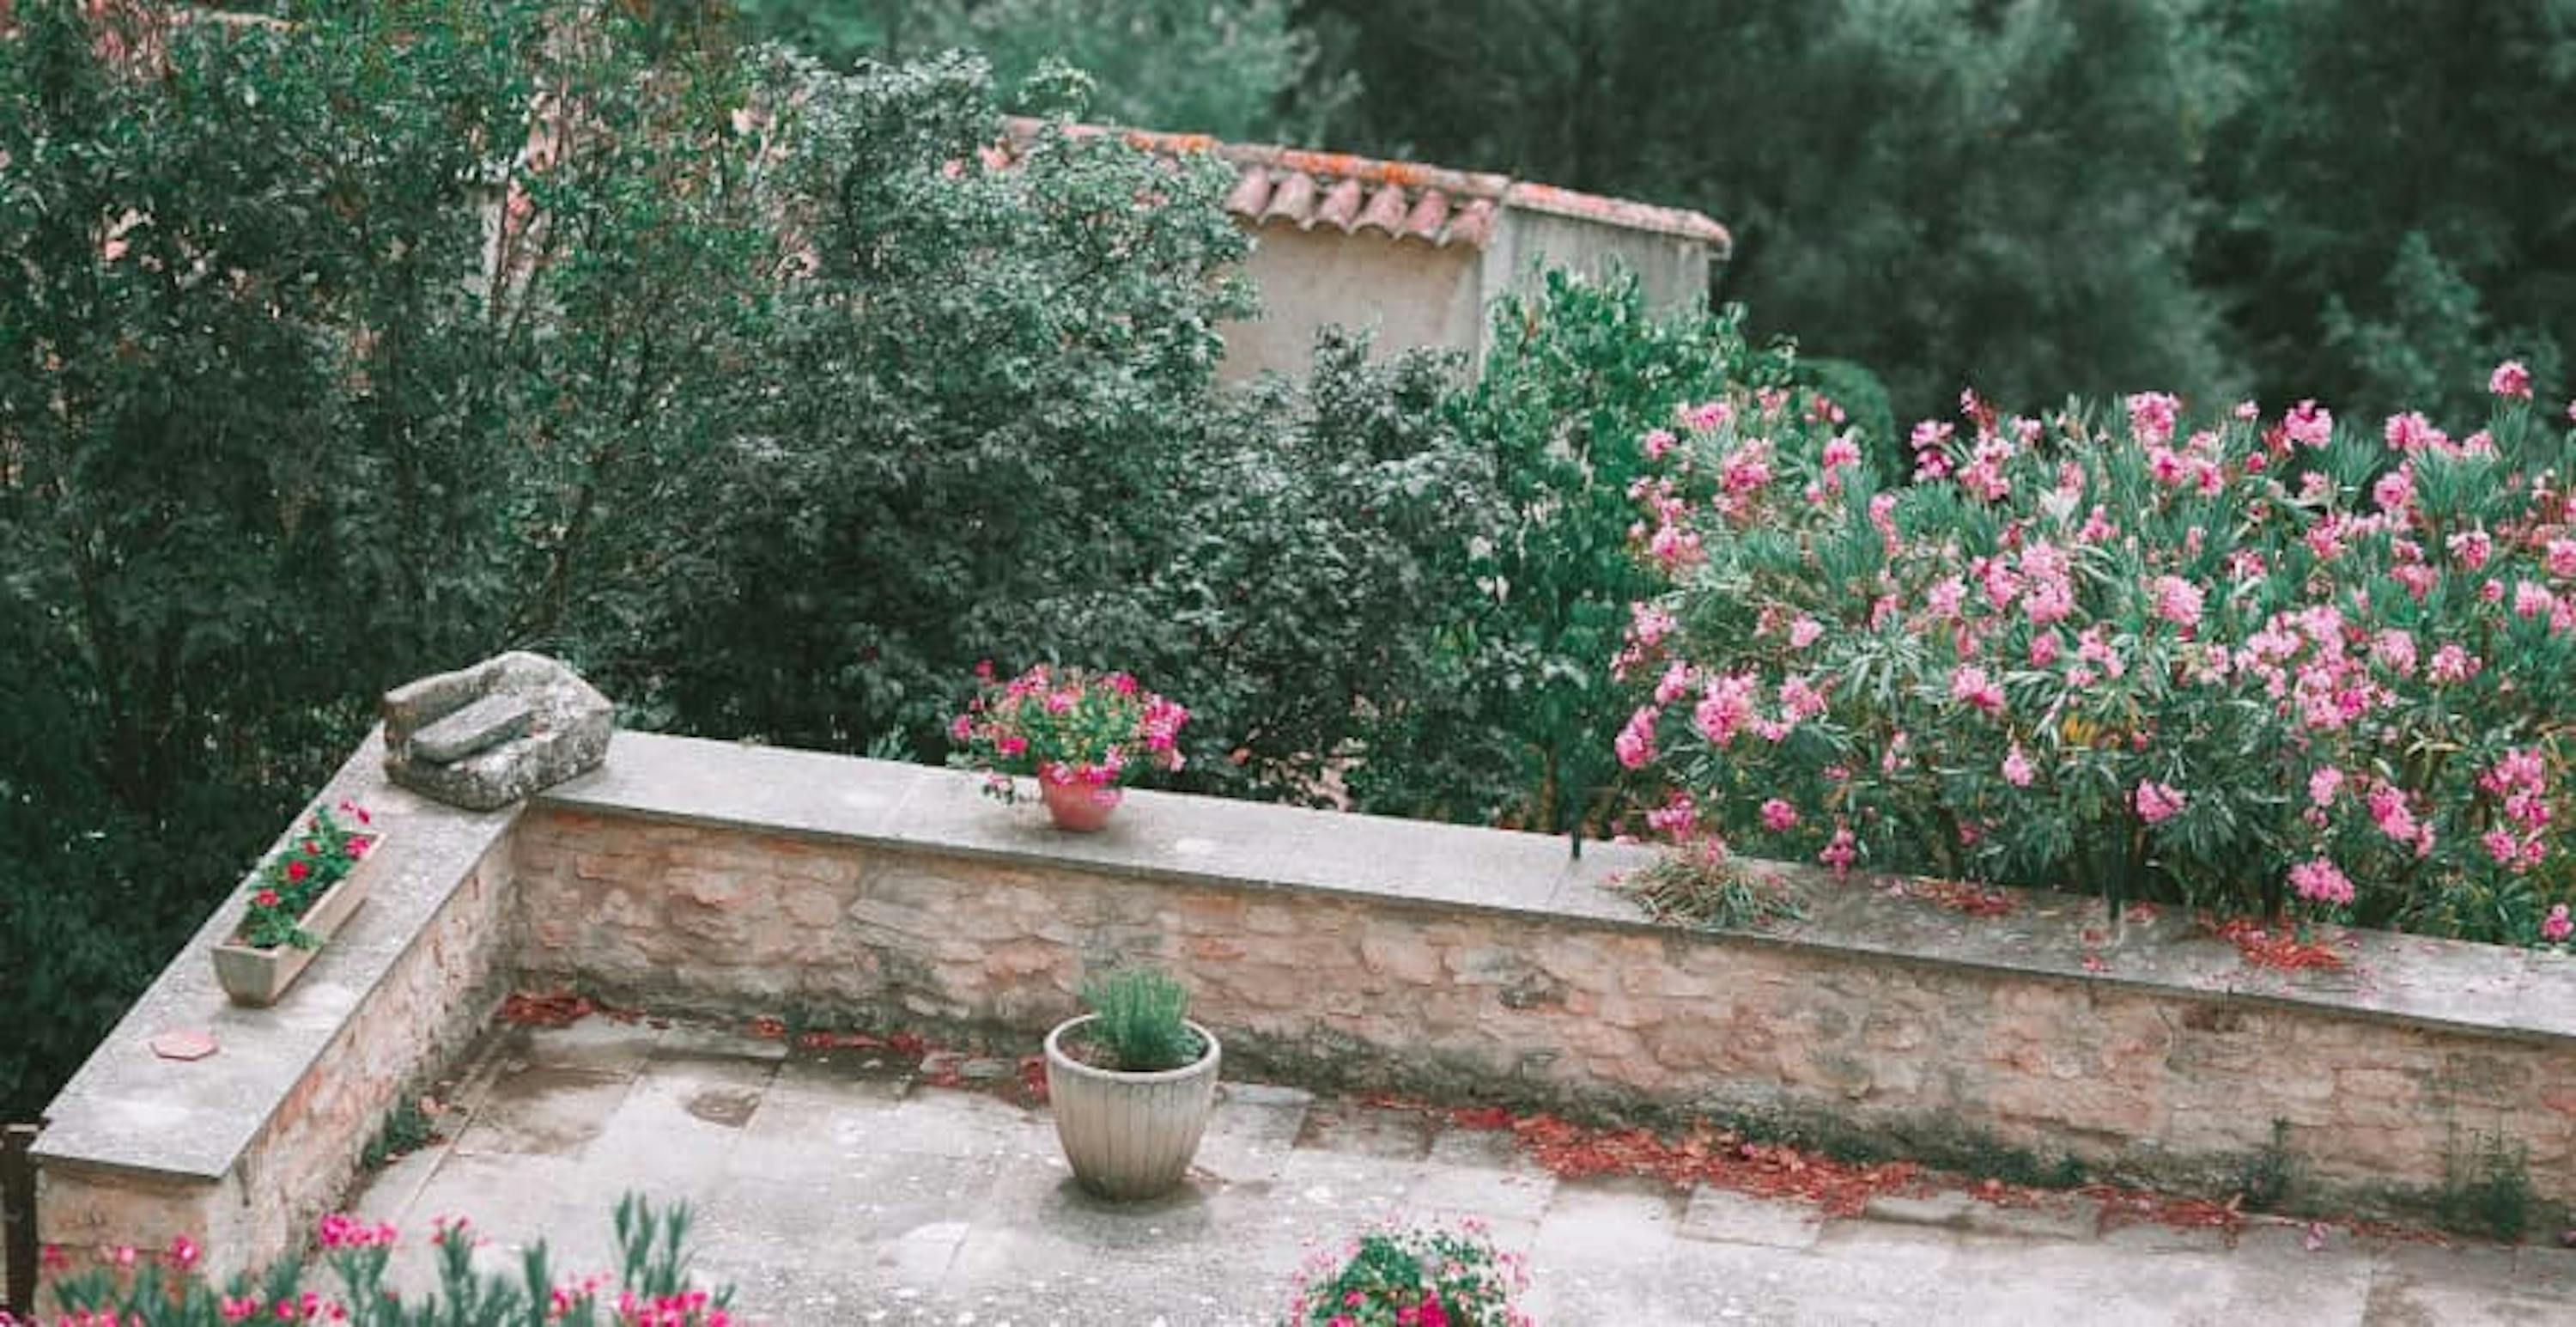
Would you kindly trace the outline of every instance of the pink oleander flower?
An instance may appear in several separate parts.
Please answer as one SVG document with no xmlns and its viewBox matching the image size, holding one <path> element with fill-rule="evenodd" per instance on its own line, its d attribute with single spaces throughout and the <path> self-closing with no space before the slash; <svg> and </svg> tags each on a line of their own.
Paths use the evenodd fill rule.
<svg viewBox="0 0 2576 1327">
<path fill-rule="evenodd" d="M 2293 892 L 2305 901 L 2348 905 L 2354 899 L 2354 888 L 2351 882 L 2333 862 L 2321 855 L 2306 862 L 2295 864 L 2289 869 L 2288 878 Z"/>
<path fill-rule="evenodd" d="M 1838 435 L 1828 441 L 1822 450 L 1820 458 L 1822 469 L 1829 471 L 1857 467 L 1863 459 L 1858 445 L 1849 435 Z"/>
<path fill-rule="evenodd" d="M 2181 402 L 2171 395 L 2159 392 L 2130 394 L 2126 402 L 2132 437 L 2142 445 L 2155 446 L 2166 442 L 2173 436 Z"/>
<path fill-rule="evenodd" d="M 1641 450 L 1649 460 L 1660 460 L 1678 444 L 1676 436 L 1668 430 L 1657 428 L 1646 433 L 1641 441 Z"/>
<path fill-rule="evenodd" d="M 2020 745 L 2016 742 L 2010 748 L 2001 765 L 2001 772 L 2006 781 L 2014 787 L 2028 787 L 2033 781 L 2035 776 L 2033 768 Z"/>
<path fill-rule="evenodd" d="M 1827 844 L 1819 853 L 1819 860 L 1832 869 L 1837 876 L 1846 874 L 1857 855 L 1854 837 L 1847 827 L 1839 826 Z"/>
<path fill-rule="evenodd" d="M 2495 366 L 2490 375 L 2488 390 L 2495 396 L 2528 400 L 2532 395 L 2532 380 L 2528 368 L 2519 360 L 2507 360 Z"/>
<path fill-rule="evenodd" d="M 1990 715 L 1999 714 L 2004 708 L 2004 697 L 2001 688 L 1980 666 L 1963 664 L 1952 673 L 1950 696 Z"/>
<path fill-rule="evenodd" d="M 2568 904 L 2560 903 L 2553 906 L 2540 925 L 2540 934 L 2545 941 L 2552 943 L 2563 943 L 2576 933 L 2576 920 L 2571 920 Z"/>
<path fill-rule="evenodd" d="M 2151 586 L 2155 615 L 2186 629 L 2197 626 L 2203 610 L 2203 590 L 2179 576 L 2165 575 L 2156 578 Z"/>
<path fill-rule="evenodd" d="M 2513 589 L 2513 611 L 2517 617 L 2527 619 L 2549 616 L 2557 606 L 2557 598 L 2547 587 L 2528 580 L 2516 580 Z"/>
<path fill-rule="evenodd" d="M 2365 799 L 2369 814 L 2382 833 L 2391 839 L 2411 843 L 2418 835 L 2418 823 L 2407 803 L 2402 791 L 2390 785 L 2380 784 L 2369 791 Z"/>
<path fill-rule="evenodd" d="M 2435 683 L 2452 684 L 2464 681 L 2476 674 L 2481 668 L 2481 662 L 2457 644 L 2444 644 L 2435 651 L 2428 668 L 2428 675 Z"/>
<path fill-rule="evenodd" d="M 1677 791 L 1672 793 L 1666 803 L 1647 812 L 1646 819 L 1649 827 L 1677 839 L 1687 838 L 1697 827 L 1697 809 L 1694 800 L 1686 794 Z"/>
<path fill-rule="evenodd" d="M 1811 616 L 1802 614 L 1791 622 L 1788 632 L 1789 642 L 1793 649 L 1804 650 L 1813 645 L 1823 634 L 1823 627 Z"/>
<path fill-rule="evenodd" d="M 2398 468 L 2380 477 L 2373 486 L 2373 500 L 2381 511 L 2394 519 L 2401 519 L 2415 499 L 2414 474 L 2410 464 L 2401 464 Z"/>
<path fill-rule="evenodd" d="M 1799 815 L 1795 808 L 1782 798 L 1774 797 L 1764 800 L 1759 809 L 1759 816 L 1764 827 L 1773 832 L 1784 832 L 1794 827 L 1799 821 Z"/>
<path fill-rule="evenodd" d="M 2385 424 L 2384 435 L 2389 448 L 2411 457 L 2449 439 L 2419 411 L 2390 416 Z"/>
<path fill-rule="evenodd" d="M 2035 667 L 2047 667 L 2058 658 L 2062 649 L 2062 642 L 2055 631 L 2045 631 L 2034 636 L 2028 648 L 2027 655 L 2030 664 Z"/>
<path fill-rule="evenodd" d="M 1677 407 L 1679 420 L 1688 427 L 1703 432 L 1718 429 L 1734 417 L 1734 407 L 1723 399 Z"/>
<path fill-rule="evenodd" d="M 1688 691 L 1693 684 L 1695 673 L 1689 665 L 1679 660 L 1669 662 L 1654 691 L 1654 703 L 1658 706 L 1668 705 Z"/>
<path fill-rule="evenodd" d="M 2389 628 L 2381 631 L 2372 638 L 2371 651 L 2372 658 L 2383 667 L 2401 675 L 2409 675 L 2414 671 L 2418 657 L 2416 643 L 2411 633 L 2401 629 Z"/>
<path fill-rule="evenodd" d="M 2313 448 L 2325 448 L 2331 441 L 2333 418 L 2330 412 L 2320 407 L 2312 400 L 2303 400 L 2284 417 L 2282 426 L 2284 434 L 2290 441 Z"/>
<path fill-rule="evenodd" d="M 2476 571 L 2484 567 L 2492 554 L 2493 540 L 2484 530 L 2470 530 L 2451 535 L 2445 541 L 2446 550 L 2467 570 Z"/>
<path fill-rule="evenodd" d="M 2185 795 L 2168 785 L 2153 781 L 2141 781 L 2134 790 L 2133 801 L 2136 812 L 2147 825 L 2161 824 L 2185 808 L 2186 800 Z"/>
<path fill-rule="evenodd" d="M 1659 712 L 1654 706 L 1637 708 L 1614 741 L 1614 751 L 1622 767 L 1632 770 L 1640 768 L 1656 756 L 1654 732 Z"/>
<path fill-rule="evenodd" d="M 1677 626 L 1677 620 L 1671 612 L 1657 605 L 1640 601 L 1631 604 L 1630 638 L 1639 649 L 1653 649 Z"/>
<path fill-rule="evenodd" d="M 2552 575 L 2562 577 L 2576 577 L 2576 539 L 2554 538 L 2547 542 L 2543 563 Z"/>
<path fill-rule="evenodd" d="M 1694 708 L 1693 721 L 1695 726 L 1712 745 L 1722 747 L 1730 745 L 1737 734 L 1754 717 L 1754 700 L 1757 684 L 1753 677 L 1738 673 L 1709 678 L 1704 684 L 1702 698 Z"/>
<path fill-rule="evenodd" d="M 2546 769 L 2537 748 L 2509 748 L 2499 756 L 2495 764 L 2479 776 L 2479 787 L 2500 795 L 2543 790 L 2546 785 Z"/>
<path fill-rule="evenodd" d="M 2320 808 L 2329 806 L 2333 803 L 2345 781 L 2345 776 L 2340 769 L 2330 766 L 2323 766 L 2311 772 L 2307 783 L 2308 794 L 2312 804 Z"/>
</svg>

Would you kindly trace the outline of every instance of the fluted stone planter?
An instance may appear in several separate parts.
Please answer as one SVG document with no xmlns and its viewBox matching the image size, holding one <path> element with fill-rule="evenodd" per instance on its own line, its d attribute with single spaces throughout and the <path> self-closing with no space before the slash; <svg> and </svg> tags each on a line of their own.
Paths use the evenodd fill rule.
<svg viewBox="0 0 2576 1327">
<path fill-rule="evenodd" d="M 1178 1069 L 1144 1074 L 1106 1070 L 1082 1063 L 1064 1050 L 1065 1037 L 1096 1017 L 1088 1014 L 1058 1025 L 1045 1040 L 1049 1096 L 1060 1143 L 1079 1183 L 1097 1196 L 1123 1202 L 1166 1194 L 1182 1181 L 1198 1148 L 1213 1109 L 1222 1048 L 1214 1035 L 1194 1021 L 1188 1025 L 1202 1040 L 1206 1049 L 1197 1063 Z"/>
</svg>

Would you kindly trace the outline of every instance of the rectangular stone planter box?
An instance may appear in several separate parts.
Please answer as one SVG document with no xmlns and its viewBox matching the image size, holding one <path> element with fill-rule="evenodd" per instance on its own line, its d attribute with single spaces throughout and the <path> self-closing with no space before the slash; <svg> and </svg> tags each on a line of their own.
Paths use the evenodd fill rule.
<svg viewBox="0 0 2576 1327">
<path fill-rule="evenodd" d="M 216 945 L 212 952 L 219 983 L 233 1002 L 250 1007 L 270 1007 L 292 985 L 320 950 L 286 945 L 263 949 L 230 941 Z M 386 838 L 380 830 L 368 835 L 368 849 L 340 881 L 317 898 L 301 919 L 301 927 L 326 945 L 367 896 L 372 872 Z"/>
</svg>

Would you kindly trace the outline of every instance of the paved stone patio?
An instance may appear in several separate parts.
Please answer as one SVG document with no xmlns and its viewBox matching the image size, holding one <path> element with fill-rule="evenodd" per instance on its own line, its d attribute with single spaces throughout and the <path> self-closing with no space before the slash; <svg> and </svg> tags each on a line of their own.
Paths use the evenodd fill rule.
<svg viewBox="0 0 2576 1327">
<path fill-rule="evenodd" d="M 1093 1203 L 1069 1181 L 1046 1116 L 983 1092 L 927 1086 L 870 1051 L 789 1052 L 779 1043 L 716 1031 L 591 1019 L 562 1030 L 498 1028 L 469 1064 L 440 1123 L 447 1141 L 389 1166 L 360 1197 L 359 1211 L 407 1232 L 399 1278 L 418 1284 L 433 1217 L 469 1215 L 492 1241 L 482 1254 L 496 1270 L 517 1264 L 517 1241 L 546 1236 L 566 1271 L 610 1266 L 609 1210 L 625 1190 L 694 1204 L 701 1277 L 733 1283 L 751 1321 L 778 1324 L 1275 1324 L 1295 1271 L 1313 1249 L 1381 1216 L 1487 1219 L 1501 1244 L 1530 1253 L 1535 1283 L 1525 1305 L 1545 1324 L 2267 1323 L 2403 1325 L 2576 1322 L 2576 1253 L 2361 1240 L 2339 1230 L 2313 1251 L 2298 1227 L 2252 1227 L 2231 1245 L 2220 1233 L 2134 1225 L 2099 1236 L 2089 1210 L 2000 1209 L 1952 1195 L 1881 1202 L 1866 1219 L 1824 1221 L 1806 1206 L 1626 1181 L 1561 1182 L 1518 1156 L 1506 1134 L 1435 1126 L 1417 1112 L 1381 1110 L 1261 1085 L 1229 1085 L 1188 1193 L 1138 1209 Z"/>
</svg>

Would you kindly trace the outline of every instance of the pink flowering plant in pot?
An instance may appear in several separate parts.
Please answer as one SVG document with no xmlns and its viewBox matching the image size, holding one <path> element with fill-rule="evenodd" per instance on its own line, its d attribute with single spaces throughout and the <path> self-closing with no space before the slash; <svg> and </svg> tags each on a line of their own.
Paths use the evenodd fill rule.
<svg viewBox="0 0 2576 1327">
<path fill-rule="evenodd" d="M 1189 715 L 1185 707 L 1144 689 L 1126 672 L 1096 673 L 1041 664 L 1001 681 L 986 664 L 978 668 L 979 688 L 966 710 L 951 721 L 952 763 L 986 773 L 986 792 L 1007 802 L 1019 795 L 1014 776 L 1033 777 L 1055 823 L 1066 829 L 1098 830 L 1119 802 L 1122 785 L 1148 769 L 1179 770 L 1185 762 L 1177 738 Z"/>
<path fill-rule="evenodd" d="M 1529 1282 L 1525 1261 L 1517 1254 L 1496 1251 L 1480 1222 L 1469 1220 L 1456 1229 L 1390 1226 L 1360 1234 L 1341 1248 L 1320 1250 L 1304 1267 L 1287 1316 L 1293 1327 L 1528 1327 L 1532 1319 L 1512 1303 Z"/>
<path fill-rule="evenodd" d="M 2220 912 L 2299 910 L 2301 915 L 2521 944 L 2568 940 L 2571 862 L 2552 829 L 2566 814 L 2569 707 L 2576 688 L 2576 501 L 2563 468 L 2576 436 L 2532 406 L 2528 375 L 2510 363 L 2495 373 L 2491 416 L 2458 437 L 2411 411 L 2357 431 L 2311 401 L 2271 414 L 2248 402 L 2199 418 L 2170 396 L 2143 392 L 2104 410 L 2010 417 L 1969 393 L 1961 420 L 1914 427 L 1912 483 L 1880 489 L 1851 443 L 1792 402 L 1683 413 L 1691 426 L 1651 447 L 1660 468 L 1637 482 L 1636 554 L 1667 577 L 1669 593 L 1637 604 L 1614 670 L 1637 694 L 1614 753 L 1642 789 L 1645 828 L 1706 850 L 1711 840 L 1759 856 L 1961 878 L 2167 898 Z"/>
</svg>

